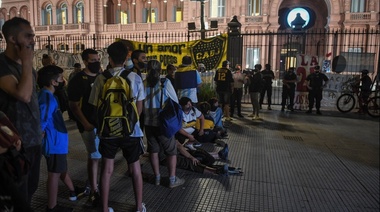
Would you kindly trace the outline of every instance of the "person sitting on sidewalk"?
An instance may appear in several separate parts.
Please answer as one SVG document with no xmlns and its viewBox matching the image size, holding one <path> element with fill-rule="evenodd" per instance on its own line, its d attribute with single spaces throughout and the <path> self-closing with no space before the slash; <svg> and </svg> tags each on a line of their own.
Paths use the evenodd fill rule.
<svg viewBox="0 0 380 212">
<path fill-rule="evenodd" d="M 223 111 L 222 110 L 219 106 L 219 102 L 217 98 L 216 97 L 212 97 L 208 102 L 210 105 L 210 110 L 209 115 L 213 118 L 215 126 L 216 127 L 221 129 L 222 131 L 223 129 L 224 134 L 227 135 L 227 130 L 225 125 L 222 120 L 223 115 Z"/>
<path fill-rule="evenodd" d="M 204 117 L 200 111 L 197 108 L 193 107 L 191 99 L 187 97 L 183 97 L 179 100 L 179 104 L 181 105 L 183 112 L 183 116 L 182 127 L 176 134 L 176 139 L 182 144 L 184 144 L 186 139 L 189 139 L 188 143 L 186 144 L 188 148 L 194 149 L 194 147 L 200 147 L 201 145 L 202 144 L 197 141 L 202 140 L 202 136 L 204 136 Z M 200 125 L 199 130 L 195 128 L 197 118 L 198 119 L 200 119 Z"/>
<path fill-rule="evenodd" d="M 214 165 L 215 161 L 221 159 L 226 160 L 228 156 L 228 147 L 227 145 L 221 150 L 217 153 L 210 153 L 200 148 L 195 149 L 197 150 L 188 149 L 185 147 L 177 140 L 177 149 L 179 154 L 177 154 L 177 168 L 205 174 L 222 175 L 228 175 L 229 169 L 228 164 L 222 165 Z M 160 164 L 166 164 L 166 156 L 162 150 L 159 155 L 160 160 Z M 221 155 L 222 157 L 218 156 Z"/>
<path fill-rule="evenodd" d="M 77 197 L 73 183 L 67 171 L 67 157 L 69 140 L 68 139 L 68 134 L 58 102 L 53 94 L 56 88 L 63 79 L 63 69 L 57 66 L 49 65 L 38 71 L 38 84 L 41 89 L 38 95 L 38 99 L 41 117 L 41 128 L 43 132 L 42 149 L 42 153 L 45 157 L 47 165 L 48 174 L 47 183 L 48 203 L 47 201 L 46 211 L 57 211 L 59 210 L 72 211 L 72 209 L 57 205 L 58 185 L 60 179 L 69 188 L 70 192 L 69 200 L 73 201 L 77 200 Z"/>
<path fill-rule="evenodd" d="M 200 110 L 204 117 L 204 123 L 203 127 L 204 131 L 204 136 L 202 136 L 202 140 L 199 142 L 204 143 L 209 142 L 213 143 L 217 140 L 215 139 L 220 139 L 226 137 L 225 131 L 221 128 L 215 126 L 213 117 L 210 114 L 211 105 L 207 102 L 202 102 L 198 104 L 198 109 Z M 200 128 L 200 119 L 197 119 L 195 128 L 199 130 Z"/>
</svg>

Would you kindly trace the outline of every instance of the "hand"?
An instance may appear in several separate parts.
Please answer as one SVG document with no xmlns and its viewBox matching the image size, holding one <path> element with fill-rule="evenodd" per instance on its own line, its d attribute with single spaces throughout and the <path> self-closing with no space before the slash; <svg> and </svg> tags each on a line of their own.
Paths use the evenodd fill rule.
<svg viewBox="0 0 380 212">
<path fill-rule="evenodd" d="M 191 158 L 191 159 L 194 166 L 196 166 L 201 162 L 199 160 L 194 157 Z"/>
<path fill-rule="evenodd" d="M 199 129 L 198 135 L 200 136 L 204 135 L 204 130 L 202 128 L 200 131 Z"/>
<path fill-rule="evenodd" d="M 31 45 L 15 44 L 15 46 L 17 54 L 22 62 L 23 65 L 31 65 L 33 64 L 34 52 L 34 47 L 35 46 Z"/>
</svg>

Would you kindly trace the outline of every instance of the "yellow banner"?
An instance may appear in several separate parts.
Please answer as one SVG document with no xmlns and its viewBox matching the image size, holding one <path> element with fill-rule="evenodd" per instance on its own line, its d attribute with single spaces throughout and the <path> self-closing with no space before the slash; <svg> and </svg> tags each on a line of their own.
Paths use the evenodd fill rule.
<svg viewBox="0 0 380 212">
<path fill-rule="evenodd" d="M 172 64 L 176 66 L 181 65 L 182 57 L 186 56 L 191 56 L 193 64 L 192 63 L 193 69 L 197 67 L 199 63 L 205 64 L 207 70 L 212 70 L 221 67 L 221 63 L 227 58 L 227 34 L 223 34 L 215 37 L 202 40 L 197 40 L 188 42 L 166 43 L 152 43 L 138 42 L 130 40 L 120 40 L 123 42 L 133 50 L 144 50 L 147 54 L 148 60 L 154 59 L 160 61 L 163 69 L 166 69 L 167 64 Z"/>
</svg>

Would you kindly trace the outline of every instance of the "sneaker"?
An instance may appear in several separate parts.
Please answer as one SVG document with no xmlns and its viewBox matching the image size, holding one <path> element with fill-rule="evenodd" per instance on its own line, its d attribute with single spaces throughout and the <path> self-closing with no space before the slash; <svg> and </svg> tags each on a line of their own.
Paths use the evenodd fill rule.
<svg viewBox="0 0 380 212">
<path fill-rule="evenodd" d="M 69 191 L 69 200 L 72 201 L 76 201 L 77 199 L 77 193 L 79 193 L 79 188 L 77 187 L 75 187 L 74 191 Z"/>
<path fill-rule="evenodd" d="M 146 212 L 146 210 L 145 203 L 142 203 L 142 210 L 141 211 L 137 210 L 136 212 Z"/>
<path fill-rule="evenodd" d="M 230 117 L 228 117 L 224 119 L 226 120 L 224 121 L 230 121 L 234 120 Z"/>
<path fill-rule="evenodd" d="M 160 185 L 160 182 L 161 178 L 160 177 L 156 177 L 155 180 L 155 185 L 158 186 Z"/>
<path fill-rule="evenodd" d="M 101 201 L 99 192 L 95 192 L 91 194 L 90 195 L 86 203 L 86 205 L 91 207 L 95 207 L 99 206 Z"/>
<path fill-rule="evenodd" d="M 198 142 L 194 142 L 192 145 L 195 147 L 201 147 L 202 145 L 202 143 Z"/>
<path fill-rule="evenodd" d="M 89 196 L 91 193 L 91 186 L 90 185 L 86 185 L 85 190 L 84 188 L 83 195 L 85 196 Z"/>
<path fill-rule="evenodd" d="M 181 178 L 176 177 L 174 182 L 170 182 L 169 184 L 169 188 L 174 188 L 182 185 L 186 182 L 185 181 L 184 179 L 179 179 Z"/>
<path fill-rule="evenodd" d="M 259 116 L 255 116 L 251 119 L 253 120 L 257 120 L 261 118 Z"/>
<path fill-rule="evenodd" d="M 228 160 L 228 155 L 229 151 L 228 144 L 225 144 L 223 149 L 218 152 L 218 156 L 223 160 Z"/>
<path fill-rule="evenodd" d="M 251 114 L 249 114 L 248 117 L 254 117 L 256 115 L 253 113 Z"/>
<path fill-rule="evenodd" d="M 271 106 L 268 106 L 267 108 L 268 110 L 272 110 Z"/>
<path fill-rule="evenodd" d="M 56 205 L 54 208 L 50 209 L 46 206 L 46 212 L 72 212 L 73 210 L 73 208 L 66 207 L 64 206 Z"/>
<path fill-rule="evenodd" d="M 228 176 L 229 172 L 228 168 L 229 170 L 228 164 L 224 164 L 224 165 L 216 169 L 216 173 L 223 176 Z"/>
<path fill-rule="evenodd" d="M 108 212 L 114 212 L 114 211 L 112 207 L 108 207 Z"/>
<path fill-rule="evenodd" d="M 185 147 L 189 149 L 190 150 L 196 150 L 196 148 L 192 145 L 194 144 L 185 144 Z"/>
</svg>

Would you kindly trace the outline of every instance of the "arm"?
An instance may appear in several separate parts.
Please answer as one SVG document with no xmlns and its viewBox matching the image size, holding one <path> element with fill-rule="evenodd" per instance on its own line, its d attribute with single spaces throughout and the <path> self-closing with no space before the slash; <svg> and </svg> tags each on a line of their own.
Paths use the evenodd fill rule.
<svg viewBox="0 0 380 212">
<path fill-rule="evenodd" d="M 34 72 L 33 68 L 33 55 L 34 57 L 33 49 L 26 46 L 21 46 L 21 50 L 18 50 L 18 55 L 21 59 L 22 69 L 21 77 L 19 81 L 12 75 L 7 75 L 0 78 L 0 89 L 1 89 L 11 96 L 22 102 L 28 103 L 31 101 L 31 97 L 33 92 L 33 82 L 34 78 L 33 73 Z"/>
<path fill-rule="evenodd" d="M 195 166 L 199 164 L 200 162 L 199 160 L 195 158 L 187 151 L 185 147 L 181 146 L 183 145 L 177 141 L 176 140 L 177 146 L 177 148 L 180 153 L 181 154 L 192 161 Z"/>
<path fill-rule="evenodd" d="M 204 125 L 205 119 L 203 115 L 204 114 L 200 114 L 202 115 L 197 118 L 200 120 L 200 125 L 199 134 L 201 137 L 204 133 Z"/>
<path fill-rule="evenodd" d="M 193 135 L 192 135 L 188 133 L 182 128 L 177 132 L 184 136 L 188 138 L 190 142 L 191 141 L 192 143 L 192 141 L 196 141 L 196 140 Z"/>
<path fill-rule="evenodd" d="M 87 119 L 84 115 L 82 111 L 81 110 L 80 106 L 80 102 L 69 101 L 69 106 L 72 112 L 80 123 L 83 125 L 85 131 L 91 131 L 95 128 L 94 127 Z"/>
</svg>

